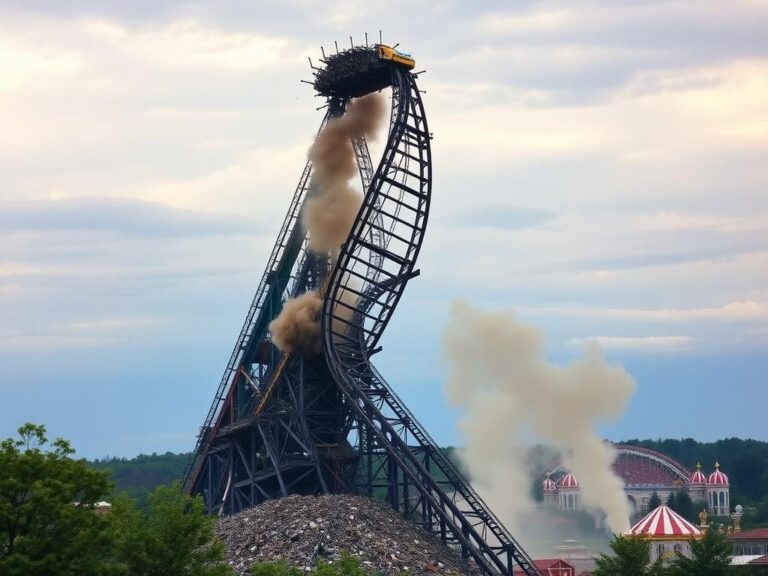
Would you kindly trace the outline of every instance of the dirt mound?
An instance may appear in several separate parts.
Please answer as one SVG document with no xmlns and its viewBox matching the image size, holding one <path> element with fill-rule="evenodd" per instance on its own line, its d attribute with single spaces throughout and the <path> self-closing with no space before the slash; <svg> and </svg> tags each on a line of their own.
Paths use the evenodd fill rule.
<svg viewBox="0 0 768 576">
<path fill-rule="evenodd" d="M 444 545 L 435 537 L 417 525 L 405 519 L 383 502 L 361 496 L 345 495 L 315 496 L 292 496 L 266 502 L 256 507 L 220 519 L 216 527 L 217 535 L 227 544 L 227 558 L 238 576 L 245 576 L 253 562 L 283 559 L 292 564 L 307 570 L 321 558 L 331 562 L 338 558 L 342 550 L 347 550 L 358 559 L 369 574 L 379 573 L 388 576 L 403 573 L 418 575 L 440 575 L 479 574 L 476 565 L 462 561 L 460 554 Z"/>
</svg>

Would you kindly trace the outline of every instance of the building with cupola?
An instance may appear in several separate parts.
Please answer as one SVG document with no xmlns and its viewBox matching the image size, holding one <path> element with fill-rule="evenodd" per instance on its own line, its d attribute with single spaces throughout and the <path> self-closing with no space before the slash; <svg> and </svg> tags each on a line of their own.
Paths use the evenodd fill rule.
<svg viewBox="0 0 768 576">
<path fill-rule="evenodd" d="M 727 475 L 720 470 L 719 462 L 715 463 L 715 471 L 710 474 L 707 483 L 708 504 L 711 514 L 717 516 L 724 516 L 730 514 L 729 489 L 729 480 Z"/>
<path fill-rule="evenodd" d="M 559 507 L 564 510 L 579 510 L 581 507 L 581 497 L 580 493 L 581 489 L 577 480 L 573 474 L 569 472 L 559 479 L 556 484 L 559 504 Z"/>
<path fill-rule="evenodd" d="M 613 465 L 613 471 L 624 481 L 624 490 L 636 513 L 648 513 L 649 503 L 655 492 L 664 503 L 671 493 L 687 492 L 694 503 L 706 505 L 711 516 L 726 516 L 730 515 L 729 478 L 720 468 L 719 462 L 715 462 L 714 469 L 708 476 L 703 472 L 700 463 L 692 473 L 674 459 L 655 451 L 635 446 L 623 445 L 615 445 L 617 455 Z M 542 486 L 544 503 L 566 511 L 579 510 L 582 506 L 579 481 L 572 472 L 563 464 L 555 464 L 548 472 Z"/>
</svg>

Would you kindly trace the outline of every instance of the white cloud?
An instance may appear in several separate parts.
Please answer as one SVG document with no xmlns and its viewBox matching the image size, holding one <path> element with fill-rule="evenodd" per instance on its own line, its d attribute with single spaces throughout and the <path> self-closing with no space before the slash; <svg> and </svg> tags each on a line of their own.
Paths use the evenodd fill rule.
<svg viewBox="0 0 768 576">
<path fill-rule="evenodd" d="M 525 13 L 512 14 L 496 13 L 489 14 L 479 19 L 478 24 L 485 32 L 496 34 L 518 34 L 522 32 L 553 32 L 567 28 L 575 19 L 574 10 L 558 9 Z"/>
<path fill-rule="evenodd" d="M 92 331 L 101 332 L 108 331 L 108 332 L 130 328 L 152 326 L 166 321 L 158 318 L 108 318 L 99 320 L 81 321 L 71 324 L 71 328 L 80 331 Z"/>
<path fill-rule="evenodd" d="M 657 230 L 680 230 L 709 229 L 727 233 L 754 230 L 763 230 L 768 229 L 768 222 L 764 216 L 747 215 L 734 217 L 729 217 L 724 215 L 689 212 L 662 211 L 650 214 L 642 214 L 635 217 L 634 221 L 638 229 L 650 231 Z"/>
<path fill-rule="evenodd" d="M 35 352 L 49 352 L 63 350 L 70 350 L 113 347 L 119 343 L 118 339 L 99 336 L 76 336 L 69 334 L 47 334 L 35 335 L 19 334 L 15 335 L 0 336 L 0 354 Z"/>
<path fill-rule="evenodd" d="M 581 346 L 590 342 L 596 342 L 602 347 L 608 350 L 635 352 L 667 352 L 691 350 L 694 340 L 688 336 L 654 336 L 632 337 L 608 336 L 593 336 L 591 337 L 574 338 L 565 343 L 570 346 Z"/>
<path fill-rule="evenodd" d="M 52 77 L 65 77 L 80 72 L 84 66 L 84 58 L 80 53 L 73 51 L 60 52 L 51 48 L 37 47 L 27 47 L 7 38 L 0 39 L 0 93 L 5 92 L 18 91 L 30 83 L 37 82 Z"/>
<path fill-rule="evenodd" d="M 407 330 L 407 309 L 395 317 L 385 337 L 417 357 L 433 344 L 447 299 L 458 293 L 502 307 L 525 305 L 555 330 L 559 343 L 578 335 L 599 334 L 608 348 L 740 351 L 764 332 L 768 279 L 768 196 L 768 54 L 764 2 L 626 2 L 470 4 L 455 0 L 409 5 L 405 2 L 317 4 L 302 0 L 272 3 L 74 2 L 10 0 L 0 8 L 0 183 L 4 202 L 30 202 L 87 196 L 161 202 L 175 209 L 235 214 L 242 220 L 279 227 L 323 111 L 308 85 L 307 54 L 317 61 L 320 46 L 347 45 L 349 32 L 398 42 L 429 72 L 419 78 L 433 139 L 434 191 L 430 226 L 419 262 L 423 277 L 409 286 L 403 305 L 419 318 L 418 296 L 434 302 L 434 322 L 421 322 L 419 339 Z M 0 349 L 37 351 L 92 346 L 204 345 L 194 359 L 218 378 L 273 243 L 271 230 L 265 236 L 157 234 L 132 228 L 130 232 L 12 229 L 0 241 Z M 544 226 L 514 226 L 516 219 L 499 209 L 481 226 L 456 225 L 450 215 L 476 216 L 476 206 L 517 208 L 559 215 Z M 85 353 L 64 355 L 75 365 L 92 367 Z M 172 402 L 179 389 L 169 385 L 165 399 Z M 41 367 L 18 369 L 34 379 Z M 100 217 L 79 213 L 87 223 Z"/>
<path fill-rule="evenodd" d="M 705 321 L 728 322 L 756 322 L 768 320 L 768 304 L 748 300 L 729 303 L 719 307 L 679 309 L 647 309 L 613 308 L 569 307 L 545 308 L 521 308 L 526 314 L 548 316 L 554 316 L 650 322 L 668 322 L 672 323 Z"/>
<path fill-rule="evenodd" d="M 169 66 L 207 66 L 228 68 L 238 70 L 249 70 L 280 65 L 286 57 L 284 50 L 288 42 L 283 38 L 266 36 L 260 34 L 238 33 L 224 30 L 193 20 L 179 20 L 163 26 L 148 26 L 133 30 L 108 21 L 86 21 L 81 26 L 83 32 L 111 43 L 119 50 L 138 57 L 147 62 Z"/>
</svg>

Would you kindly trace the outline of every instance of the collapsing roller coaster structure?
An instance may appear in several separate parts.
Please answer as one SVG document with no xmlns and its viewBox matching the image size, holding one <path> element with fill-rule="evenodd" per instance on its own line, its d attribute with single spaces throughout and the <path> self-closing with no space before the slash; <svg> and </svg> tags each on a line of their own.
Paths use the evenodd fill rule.
<svg viewBox="0 0 768 576">
<path fill-rule="evenodd" d="M 203 426 L 184 478 L 185 491 L 202 496 L 211 514 L 231 514 L 269 499 L 290 495 L 353 492 L 386 500 L 390 505 L 472 559 L 484 574 L 511 574 L 516 565 L 530 576 L 539 574 L 532 561 L 370 362 L 408 281 L 419 274 L 415 267 L 427 224 L 431 191 L 431 139 L 412 58 L 385 45 L 354 47 L 322 58 L 323 67 L 313 69 L 315 91 L 328 102 L 321 128 L 344 115 L 351 100 L 382 89 L 391 89 L 391 111 L 385 148 L 375 172 L 364 136 L 353 138 L 352 144 L 364 195 L 360 209 L 348 235 L 337 254 L 318 254 L 310 250 L 308 234 L 301 223 L 302 207 L 313 194 L 312 161 L 307 162 L 257 290 Z M 322 353 L 281 352 L 271 341 L 268 326 L 280 313 L 285 299 L 317 289 L 322 299 L 320 318 Z"/>
</svg>

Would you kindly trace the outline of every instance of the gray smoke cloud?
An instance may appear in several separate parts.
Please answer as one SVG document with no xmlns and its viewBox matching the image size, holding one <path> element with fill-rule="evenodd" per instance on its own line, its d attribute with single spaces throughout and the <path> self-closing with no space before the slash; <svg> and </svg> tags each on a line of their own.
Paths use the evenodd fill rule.
<svg viewBox="0 0 768 576">
<path fill-rule="evenodd" d="M 322 305 L 322 301 L 316 291 L 309 291 L 295 298 L 286 299 L 280 314 L 269 325 L 272 341 L 279 350 L 286 353 L 299 351 L 315 355 L 321 351 L 321 329 L 319 321 L 319 317 Z"/>
<path fill-rule="evenodd" d="M 466 410 L 460 426 L 467 445 L 462 454 L 475 484 L 508 524 L 518 527 L 532 505 L 530 494 L 531 479 L 527 467 L 522 464 L 523 447 L 531 435 L 548 443 L 562 452 L 564 461 L 580 482 L 582 500 L 585 506 L 603 511 L 609 528 L 616 534 L 629 529 L 630 510 L 621 480 L 612 472 L 613 450 L 595 431 L 597 423 L 619 419 L 635 389 L 635 383 L 622 366 L 607 363 L 597 344 L 587 346 L 583 358 L 563 366 L 552 364 L 545 359 L 543 334 L 536 329 L 520 322 L 514 313 L 488 312 L 476 309 L 462 301 L 455 301 L 443 336 L 443 348 L 448 370 L 446 393 L 451 403 Z"/>
<path fill-rule="evenodd" d="M 344 116 L 330 120 L 319 134 L 309 152 L 309 157 L 313 164 L 312 193 L 306 200 L 302 216 L 303 223 L 309 234 L 310 249 L 321 253 L 336 252 L 347 237 L 362 203 L 362 196 L 349 182 L 357 173 L 357 166 L 351 139 L 363 136 L 370 138 L 374 137 L 386 109 L 385 99 L 379 93 L 373 93 L 353 101 Z"/>
</svg>

